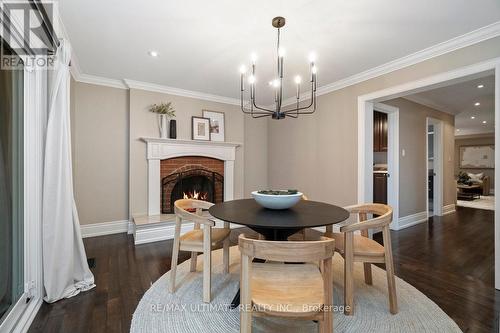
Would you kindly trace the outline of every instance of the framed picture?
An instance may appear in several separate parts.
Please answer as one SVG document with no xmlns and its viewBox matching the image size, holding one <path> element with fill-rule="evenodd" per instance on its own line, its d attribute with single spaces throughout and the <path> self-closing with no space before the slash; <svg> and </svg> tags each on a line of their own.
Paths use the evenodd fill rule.
<svg viewBox="0 0 500 333">
<path fill-rule="evenodd" d="M 211 111 L 207 110 L 203 110 L 203 117 L 210 119 L 210 132 L 212 141 L 225 141 L 225 122 L 224 113 L 222 112 Z"/>
<path fill-rule="evenodd" d="M 494 163 L 495 153 L 493 145 L 475 145 L 473 146 L 460 146 L 460 168 L 471 169 L 490 169 L 494 168 Z"/>
<path fill-rule="evenodd" d="M 210 141 L 210 119 L 206 118 L 193 116 L 192 119 L 192 139 L 195 140 L 199 140 Z"/>
</svg>

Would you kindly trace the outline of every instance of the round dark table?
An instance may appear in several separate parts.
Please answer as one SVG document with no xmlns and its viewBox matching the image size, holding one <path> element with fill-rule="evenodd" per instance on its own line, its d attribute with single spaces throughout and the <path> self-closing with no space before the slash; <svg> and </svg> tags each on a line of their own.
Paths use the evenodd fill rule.
<svg viewBox="0 0 500 333">
<path fill-rule="evenodd" d="M 263 207 L 256 203 L 254 199 L 241 199 L 215 204 L 209 209 L 209 213 L 213 216 L 224 221 L 249 227 L 253 230 L 264 236 L 266 240 L 282 241 L 286 241 L 289 236 L 305 228 L 324 226 L 339 223 L 345 220 L 349 217 L 349 212 L 341 207 L 320 202 L 306 200 L 302 200 L 293 207 L 285 210 L 271 210 Z M 231 303 L 231 308 L 236 308 L 240 303 L 240 291 L 238 291 Z"/>
<path fill-rule="evenodd" d="M 289 236 L 305 228 L 309 228 L 329 225 L 339 223 L 345 220 L 349 217 L 349 212 L 342 208 L 337 206 L 320 202 L 306 200 L 302 200 L 293 207 L 289 209 L 281 210 L 273 210 L 262 207 L 253 199 L 241 199 L 215 204 L 209 209 L 209 213 L 213 216 L 221 220 L 232 223 L 246 226 L 264 236 L 267 240 L 286 241 Z"/>
</svg>

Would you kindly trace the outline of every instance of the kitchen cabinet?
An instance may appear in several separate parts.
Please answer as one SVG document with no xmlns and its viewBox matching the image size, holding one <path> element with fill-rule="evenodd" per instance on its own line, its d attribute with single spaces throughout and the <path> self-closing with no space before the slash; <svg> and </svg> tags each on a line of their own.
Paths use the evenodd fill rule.
<svg viewBox="0 0 500 333">
<path fill-rule="evenodd" d="M 386 113 L 374 111 L 373 126 L 374 124 L 373 133 L 373 145 L 374 143 L 373 152 L 387 152 L 388 148 L 388 117 Z"/>
<path fill-rule="evenodd" d="M 388 174 L 386 173 L 374 173 L 373 176 L 373 202 L 376 203 L 387 204 L 387 180 Z"/>
</svg>

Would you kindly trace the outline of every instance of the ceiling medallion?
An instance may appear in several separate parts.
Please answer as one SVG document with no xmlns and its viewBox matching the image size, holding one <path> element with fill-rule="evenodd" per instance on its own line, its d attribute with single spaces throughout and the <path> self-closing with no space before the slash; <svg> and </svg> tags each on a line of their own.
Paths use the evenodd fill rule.
<svg viewBox="0 0 500 333">
<path fill-rule="evenodd" d="M 316 108 L 316 78 L 317 68 L 314 62 L 314 56 L 310 55 L 310 77 L 311 91 L 310 102 L 305 106 L 300 107 L 300 85 L 302 81 L 301 76 L 295 76 L 294 81 L 296 85 L 296 99 L 295 106 L 284 109 L 282 104 L 283 100 L 283 85 L 284 59 L 285 51 L 280 45 L 280 30 L 285 24 L 285 18 L 281 17 L 275 17 L 272 21 L 273 27 L 277 28 L 277 46 L 276 50 L 277 62 L 276 77 L 268 83 L 275 92 L 274 97 L 275 106 L 272 108 L 259 107 L 256 103 L 256 90 L 255 86 L 256 80 L 256 62 L 257 58 L 255 54 L 252 54 L 251 61 L 251 73 L 248 78 L 248 82 L 250 86 L 250 100 L 245 103 L 245 83 L 247 71 L 245 65 L 241 66 L 240 72 L 241 109 L 245 114 L 250 114 L 253 118 L 270 117 L 273 119 L 283 119 L 286 117 L 298 118 L 300 114 L 311 114 L 315 112 Z"/>
</svg>

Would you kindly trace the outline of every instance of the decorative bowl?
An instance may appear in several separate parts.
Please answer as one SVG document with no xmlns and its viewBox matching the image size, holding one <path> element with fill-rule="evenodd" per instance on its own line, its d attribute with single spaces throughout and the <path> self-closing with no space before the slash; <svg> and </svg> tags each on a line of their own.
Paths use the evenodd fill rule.
<svg viewBox="0 0 500 333">
<path fill-rule="evenodd" d="M 269 194 L 259 193 L 260 191 L 253 191 L 252 194 L 253 197 L 257 203 L 266 208 L 276 210 L 280 210 L 287 209 L 292 207 L 300 201 L 303 195 L 301 192 L 296 191 L 292 194 Z M 267 191 L 270 192 L 285 192 L 283 191 Z"/>
</svg>

